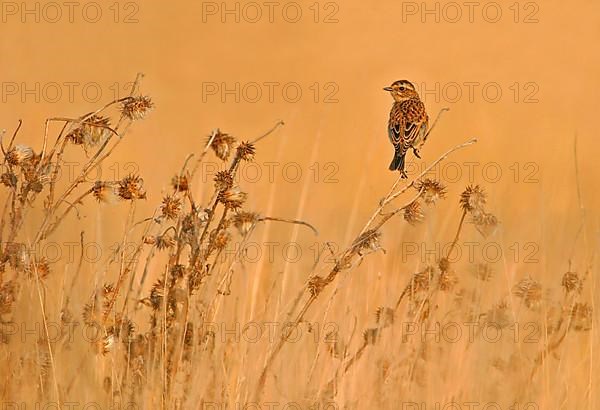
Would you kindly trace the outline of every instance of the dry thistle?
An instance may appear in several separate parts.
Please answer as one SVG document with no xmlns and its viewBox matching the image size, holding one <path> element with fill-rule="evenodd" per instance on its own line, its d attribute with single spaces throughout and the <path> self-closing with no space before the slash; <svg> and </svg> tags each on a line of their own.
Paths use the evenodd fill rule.
<svg viewBox="0 0 600 410">
<path fill-rule="evenodd" d="M 228 209 L 236 210 L 242 207 L 247 198 L 247 194 L 241 191 L 239 187 L 235 186 L 220 192 L 218 196 L 219 201 Z"/>
<path fill-rule="evenodd" d="M 260 216 L 256 213 L 250 212 L 245 212 L 238 212 L 232 217 L 233 224 L 242 236 L 245 236 L 250 230 L 255 223 L 259 221 Z"/>
<path fill-rule="evenodd" d="M 189 184 L 188 177 L 185 175 L 177 175 L 172 178 L 171 183 L 173 189 L 179 192 L 185 192 L 189 190 Z"/>
<path fill-rule="evenodd" d="M 121 180 L 118 184 L 118 194 L 121 199 L 127 200 L 146 199 L 146 194 L 143 188 L 143 179 L 139 176 L 131 174 Z"/>
<path fill-rule="evenodd" d="M 175 239 L 171 236 L 168 234 L 164 234 L 162 235 L 158 235 L 155 237 L 155 241 L 154 245 L 155 245 L 157 249 L 162 250 L 168 249 L 173 247 L 176 243 Z"/>
<path fill-rule="evenodd" d="M 475 225 L 476 228 L 484 238 L 486 238 L 494 234 L 497 228 L 499 223 L 497 219 L 493 214 L 482 211 L 480 212 L 475 212 L 473 215 L 472 221 Z"/>
<path fill-rule="evenodd" d="M 210 241 L 216 249 L 224 249 L 227 245 L 231 239 L 231 235 L 228 231 L 221 230 L 217 232 L 212 232 L 210 237 Z"/>
<path fill-rule="evenodd" d="M 28 274 L 30 278 L 35 279 L 37 275 L 41 279 L 45 279 L 51 274 L 49 261 L 44 257 L 31 261 L 26 269 L 26 273 Z"/>
<path fill-rule="evenodd" d="M 451 264 L 448 258 L 447 257 L 443 257 L 439 260 L 438 265 L 438 266 L 441 272 L 446 272 L 450 270 Z"/>
<path fill-rule="evenodd" d="M 237 148 L 237 152 L 240 159 L 246 161 L 253 161 L 255 153 L 255 147 L 252 143 L 248 142 L 242 142 Z"/>
<path fill-rule="evenodd" d="M 493 272 L 492 268 L 489 264 L 485 263 L 477 263 L 474 267 L 473 271 L 472 272 L 475 277 L 480 280 L 485 281 L 489 281 L 493 276 Z"/>
<path fill-rule="evenodd" d="M 155 311 L 159 309 L 162 303 L 164 291 L 164 282 L 160 279 L 154 283 L 151 289 L 150 294 L 148 301 L 151 308 Z"/>
<path fill-rule="evenodd" d="M 418 292 L 423 291 L 428 291 L 430 287 L 434 272 L 434 268 L 432 266 L 428 266 L 422 271 L 415 273 L 412 277 L 407 289 L 407 290 L 411 296 Z"/>
<path fill-rule="evenodd" d="M 458 282 L 458 278 L 456 274 L 450 270 L 445 271 L 441 271 L 439 276 L 438 283 L 439 289 L 443 291 L 451 291 Z"/>
<path fill-rule="evenodd" d="M 25 266 L 27 258 L 27 248 L 25 244 L 18 242 L 8 242 L 5 246 L 3 257 L 3 262 L 7 261 L 14 269 L 18 271 L 22 270 Z"/>
<path fill-rule="evenodd" d="M 589 331 L 592 327 L 592 322 L 593 308 L 587 303 L 575 303 L 571 309 L 570 314 L 571 322 L 570 324 L 571 328 L 577 331 Z"/>
<path fill-rule="evenodd" d="M 227 133 L 222 133 L 218 128 L 214 137 L 210 136 L 206 139 L 209 141 L 212 139 L 211 147 L 215 153 L 218 158 L 224 161 L 228 159 L 231 152 L 233 148 L 233 144 L 235 143 L 235 138 Z"/>
<path fill-rule="evenodd" d="M 512 291 L 514 295 L 522 299 L 524 303 L 528 308 L 532 308 L 537 306 L 542 299 L 542 285 L 538 282 L 530 278 L 523 279 L 514 286 Z"/>
<path fill-rule="evenodd" d="M 583 281 L 579 277 L 579 275 L 575 272 L 566 272 L 562 278 L 561 284 L 565 290 L 566 293 L 574 292 L 579 293 L 583 290 Z"/>
<path fill-rule="evenodd" d="M 469 212 L 476 213 L 480 213 L 484 212 L 484 208 L 487 199 L 484 190 L 478 185 L 473 186 L 468 186 L 465 190 L 461 195 L 460 201 L 461 207 L 464 211 Z"/>
<path fill-rule="evenodd" d="M 149 96 L 138 96 L 136 97 L 130 97 L 126 99 L 122 102 L 121 108 L 121 112 L 123 116 L 132 120 L 138 120 L 143 119 L 146 115 L 154 106 Z"/>
<path fill-rule="evenodd" d="M 109 118 L 97 115 L 93 115 L 82 124 L 67 134 L 65 138 L 69 142 L 75 145 L 83 145 L 86 147 L 93 147 L 104 141 L 108 134 L 106 127 L 110 127 L 110 120 Z"/>
<path fill-rule="evenodd" d="M 376 312 L 376 322 L 380 328 L 384 328 L 390 326 L 394 323 L 395 315 L 395 310 L 387 307 L 379 307 Z"/>
<path fill-rule="evenodd" d="M 414 225 L 424 220 L 424 215 L 422 211 L 421 206 L 419 202 L 415 200 L 408 205 L 404 209 L 404 218 L 410 225 Z"/>
<path fill-rule="evenodd" d="M 509 311 L 507 302 L 504 300 L 496 304 L 483 315 L 484 323 L 491 324 L 495 327 L 502 329 L 507 327 L 513 324 L 513 317 L 510 311 Z"/>
<path fill-rule="evenodd" d="M 185 276 L 186 270 L 185 266 L 181 264 L 175 264 L 170 268 L 170 272 L 172 283 L 173 284 L 174 284 L 180 280 Z"/>
<path fill-rule="evenodd" d="M 381 237 L 381 233 L 374 229 L 370 229 L 361 234 L 354 242 L 351 247 L 352 252 L 361 256 L 367 254 L 381 250 L 382 248 L 379 242 Z"/>
<path fill-rule="evenodd" d="M 3 173 L 0 177 L 0 182 L 4 185 L 10 188 L 16 188 L 18 180 L 15 174 L 11 172 L 5 172 L 7 173 Z"/>
<path fill-rule="evenodd" d="M 113 203 L 117 201 L 119 197 L 115 187 L 114 183 L 101 181 L 97 181 L 92 188 L 92 194 L 98 202 L 109 203 Z"/>
<path fill-rule="evenodd" d="M 162 216 L 166 218 L 166 219 L 175 220 L 178 216 L 181 210 L 181 199 L 169 195 L 164 197 L 161 206 Z"/>
<path fill-rule="evenodd" d="M 10 313 L 12 308 L 13 303 L 16 301 L 18 290 L 18 286 L 16 282 L 12 281 L 9 281 L 4 283 L 0 284 L 0 315 Z"/>
<path fill-rule="evenodd" d="M 366 329 L 363 333 L 363 337 L 365 345 L 374 345 L 377 341 L 379 334 L 379 328 L 368 328 L 370 329 Z"/>
<path fill-rule="evenodd" d="M 109 334 L 95 341 L 93 345 L 97 354 L 103 355 L 107 354 L 114 348 L 115 342 L 115 337 L 113 334 Z"/>
<path fill-rule="evenodd" d="M 33 149 L 27 146 L 18 144 L 7 152 L 5 158 L 7 163 L 14 166 L 18 166 L 23 165 L 28 161 L 34 158 L 35 155 Z"/>
<path fill-rule="evenodd" d="M 446 189 L 444 185 L 439 181 L 428 178 L 418 181 L 414 184 L 414 188 L 418 191 L 422 191 L 421 196 L 426 205 L 433 205 L 440 199 L 445 198 L 446 194 Z"/>
<path fill-rule="evenodd" d="M 317 297 L 329 283 L 330 282 L 326 279 L 315 275 L 310 278 L 308 282 L 308 288 L 309 292 L 313 298 Z"/>
<path fill-rule="evenodd" d="M 82 316 L 84 323 L 94 329 L 96 329 L 96 324 L 100 322 L 101 320 L 98 307 L 95 299 L 94 301 L 88 303 L 84 305 L 83 309 Z"/>
<path fill-rule="evenodd" d="M 214 179 L 215 185 L 215 189 L 218 191 L 224 191 L 232 187 L 234 183 L 233 175 L 229 171 L 220 171 L 215 175 Z"/>
</svg>

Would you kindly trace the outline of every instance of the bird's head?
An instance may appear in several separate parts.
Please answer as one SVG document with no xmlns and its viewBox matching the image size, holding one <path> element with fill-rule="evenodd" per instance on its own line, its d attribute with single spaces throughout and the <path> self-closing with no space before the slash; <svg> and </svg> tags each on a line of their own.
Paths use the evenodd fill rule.
<svg viewBox="0 0 600 410">
<path fill-rule="evenodd" d="M 414 97 L 418 97 L 418 94 L 415 89 L 414 85 L 410 82 L 406 80 L 400 80 L 394 82 L 391 86 L 383 88 L 384 90 L 390 92 L 395 101 L 402 101 L 407 100 Z"/>
</svg>

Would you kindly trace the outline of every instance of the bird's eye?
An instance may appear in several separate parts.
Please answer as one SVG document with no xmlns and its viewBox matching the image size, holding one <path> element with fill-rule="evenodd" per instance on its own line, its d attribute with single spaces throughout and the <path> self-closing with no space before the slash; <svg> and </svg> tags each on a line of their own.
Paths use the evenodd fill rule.
<svg viewBox="0 0 600 410">
<path fill-rule="evenodd" d="M 401 89 L 399 90 L 404 91 L 405 89 L 405 87 L 403 86 L 399 88 Z"/>
</svg>

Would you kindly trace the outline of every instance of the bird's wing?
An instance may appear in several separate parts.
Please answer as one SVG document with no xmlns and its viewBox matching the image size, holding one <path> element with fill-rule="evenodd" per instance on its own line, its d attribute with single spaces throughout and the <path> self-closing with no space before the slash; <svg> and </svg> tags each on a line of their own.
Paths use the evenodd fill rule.
<svg viewBox="0 0 600 410">
<path fill-rule="evenodd" d="M 391 112 L 388 130 L 390 139 L 396 150 L 403 154 L 411 148 L 422 132 L 422 128 L 428 119 L 424 105 L 419 99 L 411 99 L 394 105 Z"/>
<path fill-rule="evenodd" d="M 390 141 L 397 150 L 400 145 L 402 141 L 404 133 L 405 125 L 404 117 L 399 103 L 395 103 L 390 113 L 390 117 L 388 125 L 388 133 Z"/>
</svg>

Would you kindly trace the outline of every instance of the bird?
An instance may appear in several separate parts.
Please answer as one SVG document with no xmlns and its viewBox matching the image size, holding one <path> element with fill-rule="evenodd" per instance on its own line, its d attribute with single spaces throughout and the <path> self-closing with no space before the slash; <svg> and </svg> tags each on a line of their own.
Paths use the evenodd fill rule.
<svg viewBox="0 0 600 410">
<path fill-rule="evenodd" d="M 427 136 L 428 124 L 429 118 L 426 112 L 425 105 L 421 100 L 413 84 L 407 80 L 394 81 L 391 86 L 382 89 L 389 92 L 394 100 L 390 113 L 388 125 L 388 135 L 390 140 L 394 147 L 394 156 L 392 161 L 389 166 L 389 170 L 394 171 L 399 170 L 402 178 L 407 178 L 405 170 L 405 157 L 408 150 L 412 149 L 415 156 L 420 159 L 420 155 L 419 150 L 424 143 Z"/>
</svg>

